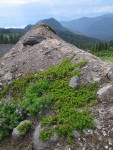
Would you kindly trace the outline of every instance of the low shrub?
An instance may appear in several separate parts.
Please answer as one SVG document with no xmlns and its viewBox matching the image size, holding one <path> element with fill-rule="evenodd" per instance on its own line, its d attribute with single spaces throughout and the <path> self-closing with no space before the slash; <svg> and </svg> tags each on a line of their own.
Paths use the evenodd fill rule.
<svg viewBox="0 0 113 150">
<path fill-rule="evenodd" d="M 13 81 L 10 85 L 6 85 L 3 90 L 0 91 L 0 99 L 1 97 L 0 106 L 0 140 L 6 137 L 12 130 L 14 128 L 19 124 L 19 122 L 25 119 L 29 116 L 37 117 L 43 114 L 44 110 L 45 110 L 52 106 L 54 109 L 54 115 L 47 118 L 43 117 L 41 124 L 43 126 L 47 126 L 51 129 L 41 131 L 40 136 L 40 140 L 48 140 L 53 133 L 54 132 L 63 137 L 68 136 L 71 138 L 73 137 L 72 132 L 74 130 L 78 130 L 82 131 L 82 129 L 93 128 L 93 124 L 92 123 L 93 117 L 88 108 L 88 104 L 97 99 L 96 96 L 95 91 L 97 88 L 97 84 L 80 85 L 82 86 L 78 89 L 74 89 L 69 86 L 69 82 L 72 77 L 81 74 L 76 69 L 84 66 L 87 62 L 80 62 L 76 64 L 72 64 L 71 61 L 72 58 L 68 58 L 63 61 L 59 65 L 50 67 L 46 71 L 40 72 L 36 74 L 28 74 L 24 76 L 20 79 Z M 12 99 L 10 100 L 4 99 L 8 93 Z M 20 127 L 20 130 L 23 130 L 27 125 Z M 54 126 L 54 128 L 51 127 Z"/>
</svg>

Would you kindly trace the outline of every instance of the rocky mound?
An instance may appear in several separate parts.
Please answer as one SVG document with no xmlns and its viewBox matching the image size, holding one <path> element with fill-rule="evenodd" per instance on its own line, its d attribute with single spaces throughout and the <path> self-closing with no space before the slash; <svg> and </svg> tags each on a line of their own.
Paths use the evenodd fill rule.
<svg viewBox="0 0 113 150">
<path fill-rule="evenodd" d="M 95 128 L 93 129 L 86 129 L 80 134 L 76 129 L 73 133 L 75 140 L 74 144 L 70 145 L 68 144 L 67 139 L 63 140 L 62 139 L 58 139 L 56 134 L 53 135 L 51 142 L 43 142 L 38 139 L 40 128 L 40 124 L 36 127 L 35 132 L 29 139 L 33 137 L 33 146 L 35 150 L 39 150 L 42 149 L 47 150 L 51 150 L 55 149 L 60 150 L 64 149 L 67 150 L 83 150 L 87 149 L 90 150 L 94 149 L 96 150 L 100 149 L 102 150 L 107 149 L 112 150 L 113 146 L 113 105 L 113 63 L 103 62 L 102 60 L 91 54 L 79 49 L 71 44 L 67 43 L 61 39 L 51 31 L 49 27 L 44 26 L 36 27 L 33 28 L 21 38 L 19 42 L 12 48 L 10 52 L 4 55 L 0 60 L 0 84 L 1 90 L 6 83 L 11 83 L 13 79 L 19 78 L 27 73 L 35 73 L 38 71 L 45 71 L 48 67 L 57 65 L 61 63 L 64 58 L 72 58 L 71 63 L 74 64 L 83 61 L 88 63 L 84 66 L 76 69 L 76 71 L 80 71 L 81 73 L 80 77 L 76 76 L 72 77 L 69 84 L 72 88 L 79 88 L 80 84 L 89 84 L 96 82 L 99 86 L 97 90 L 98 101 L 91 107 L 88 104 L 88 108 L 95 116 L 94 122 Z M 60 68 L 64 70 L 63 66 Z M 81 112 L 83 110 L 77 110 Z M 67 66 L 65 67 L 70 69 Z M 22 112 L 17 112 L 20 113 Z"/>
</svg>

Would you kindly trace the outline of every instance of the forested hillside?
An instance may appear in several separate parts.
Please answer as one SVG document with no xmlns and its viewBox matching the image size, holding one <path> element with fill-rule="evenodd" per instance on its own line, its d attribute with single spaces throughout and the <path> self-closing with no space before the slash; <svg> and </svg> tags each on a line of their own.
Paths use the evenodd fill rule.
<svg viewBox="0 0 113 150">
<path fill-rule="evenodd" d="M 20 34 L 0 34 L 0 44 L 13 44 L 17 43 L 19 39 L 21 36 Z"/>
<path fill-rule="evenodd" d="M 96 43 L 100 42 L 100 40 L 93 38 L 81 35 L 72 33 L 71 31 L 65 31 L 67 32 L 63 31 L 57 31 L 58 36 L 59 36 L 64 40 L 67 42 L 72 44 L 78 47 L 79 48 L 84 49 L 88 49 L 93 45 L 98 44 Z"/>
<path fill-rule="evenodd" d="M 24 29 L 18 28 L 11 28 L 7 29 L 3 28 L 0 28 L 0 44 L 14 44 L 18 42 L 21 36 L 25 34 L 30 28 L 27 28 L 30 26 L 26 26 Z"/>
<path fill-rule="evenodd" d="M 90 48 L 87 50 L 89 51 L 93 54 L 97 56 L 103 58 L 101 59 L 107 60 L 113 62 L 113 40 L 112 40 L 108 42 L 102 42 L 95 44 L 90 45 Z"/>
</svg>

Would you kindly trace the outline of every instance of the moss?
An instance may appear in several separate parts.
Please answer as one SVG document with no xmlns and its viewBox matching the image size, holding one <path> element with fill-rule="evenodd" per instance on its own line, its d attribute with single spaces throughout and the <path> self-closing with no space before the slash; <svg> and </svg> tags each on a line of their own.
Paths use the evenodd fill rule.
<svg viewBox="0 0 113 150">
<path fill-rule="evenodd" d="M 24 122 L 24 123 L 18 126 L 17 130 L 18 130 L 20 135 L 25 135 L 27 132 L 32 126 L 32 122 L 30 121 L 26 122 Z"/>
<path fill-rule="evenodd" d="M 32 123 L 31 121 L 27 122 L 26 122 L 22 124 L 19 126 L 18 127 L 18 131 L 22 132 L 23 131 L 28 130 L 30 127 L 31 129 Z"/>
<path fill-rule="evenodd" d="M 49 140 L 53 133 L 54 133 L 53 130 L 44 130 L 40 131 L 40 139 L 44 139 L 42 140 L 45 141 Z"/>
</svg>

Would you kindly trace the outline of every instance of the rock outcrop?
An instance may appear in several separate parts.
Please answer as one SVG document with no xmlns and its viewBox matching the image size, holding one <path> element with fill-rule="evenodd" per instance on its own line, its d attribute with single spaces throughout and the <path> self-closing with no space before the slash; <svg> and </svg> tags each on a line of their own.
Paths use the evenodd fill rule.
<svg viewBox="0 0 113 150">
<path fill-rule="evenodd" d="M 75 76 L 73 77 L 72 77 L 70 81 L 69 86 L 75 89 L 79 87 L 80 85 L 80 77 L 79 76 Z"/>
<path fill-rule="evenodd" d="M 37 44 L 41 42 L 46 39 L 47 38 L 45 38 L 42 36 L 31 36 L 23 42 L 24 47 L 25 46 L 29 45 L 34 46 L 32 45 Z"/>
<path fill-rule="evenodd" d="M 12 136 L 14 140 L 19 140 L 23 138 L 27 133 L 30 128 L 31 128 L 32 124 L 32 122 L 28 120 L 25 120 L 21 122 L 20 123 L 17 127 L 13 129 Z"/>
<path fill-rule="evenodd" d="M 46 148 L 48 144 L 48 142 L 44 142 L 39 139 L 40 133 L 40 132 L 42 129 L 40 124 L 36 127 L 33 137 L 33 148 L 36 150 L 42 150 Z"/>
<path fill-rule="evenodd" d="M 112 150 L 113 148 L 113 91 L 113 87 L 112 89 L 113 81 L 113 64 L 103 61 L 99 58 L 76 47 L 66 42 L 61 39 L 46 27 L 41 26 L 39 27 L 35 27 L 33 28 L 21 38 L 19 42 L 6 54 L 0 59 L 0 88 L 2 88 L 6 83 L 10 83 L 13 79 L 18 78 L 27 73 L 34 73 L 40 70 L 45 70 L 50 66 L 59 64 L 64 58 L 73 56 L 72 63 L 78 62 L 82 60 L 87 62 L 86 66 L 80 69 L 81 73 L 80 80 L 82 84 L 89 83 L 98 82 L 100 87 L 98 88 L 99 101 L 97 105 L 91 108 L 92 113 L 96 116 L 94 123 L 96 127 L 93 131 L 90 129 L 84 130 L 82 134 L 78 133 L 78 131 L 74 131 L 73 133 L 76 138 L 76 141 L 73 146 L 70 146 L 65 142 L 61 140 L 48 147 L 47 145 L 36 141 L 36 132 L 39 132 L 40 126 L 37 127 L 34 137 L 35 137 L 34 144 L 35 142 L 35 149 L 37 150 L 36 144 L 39 143 L 38 145 L 43 149 L 50 150 L 57 149 L 59 150 L 68 148 L 66 149 L 80 150 L 84 149 L 93 150 L 93 149 L 98 150 L 98 149 L 102 150 L 107 149 Z M 78 79 L 76 79 L 77 83 L 78 87 L 80 84 Z"/>
</svg>

